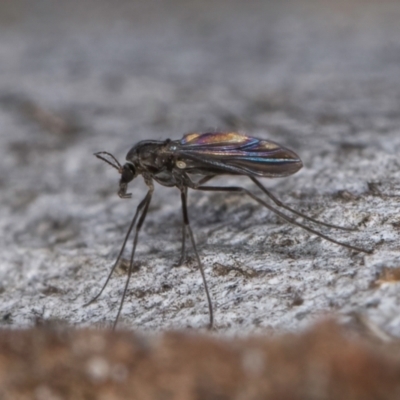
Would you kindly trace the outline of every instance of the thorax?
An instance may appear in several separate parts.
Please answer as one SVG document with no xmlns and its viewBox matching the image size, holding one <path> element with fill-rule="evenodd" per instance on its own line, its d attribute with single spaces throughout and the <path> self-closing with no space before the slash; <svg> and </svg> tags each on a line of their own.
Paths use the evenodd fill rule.
<svg viewBox="0 0 400 400">
<path fill-rule="evenodd" d="M 174 162 L 173 164 L 173 157 L 167 146 L 168 142 L 160 141 L 142 141 L 131 148 L 126 157 L 126 160 L 134 164 L 135 167 L 139 173 L 155 180 L 159 183 L 165 186 L 176 186 L 178 183 L 173 173 Z"/>
</svg>

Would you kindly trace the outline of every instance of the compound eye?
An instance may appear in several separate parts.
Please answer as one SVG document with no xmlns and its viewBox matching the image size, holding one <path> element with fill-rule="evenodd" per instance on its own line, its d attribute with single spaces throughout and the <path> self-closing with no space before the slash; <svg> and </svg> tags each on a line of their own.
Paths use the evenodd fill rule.
<svg viewBox="0 0 400 400">
<path fill-rule="evenodd" d="M 121 183 L 128 183 L 132 181 L 135 177 L 136 176 L 136 172 L 134 166 L 131 164 L 127 164 L 124 164 L 121 174 Z"/>
<path fill-rule="evenodd" d="M 119 188 L 118 195 L 122 198 L 130 198 L 132 194 L 128 193 L 127 194 L 128 183 L 132 181 L 136 176 L 137 175 L 135 167 L 131 164 L 127 163 L 121 168 L 121 178 L 119 184 Z"/>
</svg>

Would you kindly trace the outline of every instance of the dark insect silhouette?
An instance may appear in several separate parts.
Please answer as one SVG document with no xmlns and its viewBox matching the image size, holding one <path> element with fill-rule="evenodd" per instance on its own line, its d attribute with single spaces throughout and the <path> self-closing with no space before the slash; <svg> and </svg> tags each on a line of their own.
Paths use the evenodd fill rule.
<svg viewBox="0 0 400 400">
<path fill-rule="evenodd" d="M 248 176 L 275 205 L 307 220 L 327 227 L 352 231 L 354 229 L 342 227 L 319 221 L 291 208 L 280 201 L 256 179 L 262 177 L 272 178 L 288 176 L 297 172 L 302 166 L 302 162 L 296 153 L 272 141 L 252 137 L 236 132 L 214 132 L 212 133 L 189 133 L 180 140 L 155 141 L 151 140 L 141 141 L 131 148 L 126 157 L 127 162 L 122 166 L 113 155 L 107 152 L 99 152 L 94 155 L 116 168 L 121 175 L 118 194 L 122 198 L 128 198 L 132 195 L 126 191 L 129 183 L 141 173 L 148 188 L 148 192 L 137 208 L 117 258 L 104 284 L 99 292 L 86 306 L 95 301 L 103 292 L 120 260 L 129 237 L 135 226 L 135 231 L 127 278 L 117 314 L 113 326 L 113 330 L 118 321 L 127 291 L 133 268 L 134 257 L 140 230 L 144 222 L 151 200 L 154 189 L 153 180 L 164 186 L 177 187 L 181 193 L 183 220 L 180 264 L 184 263 L 186 234 L 188 233 L 202 277 L 209 310 L 209 327 L 213 327 L 213 307 L 206 280 L 203 266 L 198 253 L 189 221 L 187 206 L 187 189 L 206 191 L 238 192 L 245 194 L 283 219 L 331 242 L 359 252 L 370 253 L 370 251 L 337 241 L 292 218 L 244 188 L 236 186 L 210 186 L 205 184 L 214 177 L 225 174 Z"/>
</svg>

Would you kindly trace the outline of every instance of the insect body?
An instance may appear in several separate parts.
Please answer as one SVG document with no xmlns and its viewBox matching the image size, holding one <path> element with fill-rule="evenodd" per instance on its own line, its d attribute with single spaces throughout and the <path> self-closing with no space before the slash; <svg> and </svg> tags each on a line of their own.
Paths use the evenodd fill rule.
<svg viewBox="0 0 400 400">
<path fill-rule="evenodd" d="M 154 189 L 153 180 L 164 186 L 176 187 L 180 190 L 183 216 L 182 245 L 180 263 L 184 262 L 186 233 L 188 233 L 202 277 L 209 309 L 209 327 L 213 326 L 213 308 L 202 263 L 198 254 L 187 211 L 187 189 L 206 191 L 240 192 L 246 194 L 263 206 L 272 211 L 284 220 L 334 243 L 356 251 L 370 253 L 366 250 L 337 241 L 292 218 L 244 188 L 237 186 L 210 186 L 205 184 L 217 175 L 244 175 L 249 177 L 277 206 L 309 221 L 337 229 L 352 230 L 319 221 L 305 215 L 282 203 L 263 186 L 257 178 L 262 177 L 274 178 L 287 176 L 296 173 L 303 165 L 297 154 L 274 142 L 234 132 L 216 132 L 212 133 L 189 133 L 180 140 L 150 141 L 141 141 L 131 148 L 126 157 L 127 162 L 122 166 L 111 153 L 101 152 L 94 154 L 118 170 L 121 175 L 118 194 L 122 198 L 128 198 L 132 196 L 127 191 L 128 183 L 141 174 L 148 187 L 148 192 L 137 208 L 118 256 L 101 290 L 87 305 L 96 300 L 105 288 L 122 255 L 131 232 L 135 228 L 130 264 L 123 294 L 113 327 L 115 328 L 123 305 L 133 267 L 133 262 L 139 234 L 147 213 Z"/>
</svg>

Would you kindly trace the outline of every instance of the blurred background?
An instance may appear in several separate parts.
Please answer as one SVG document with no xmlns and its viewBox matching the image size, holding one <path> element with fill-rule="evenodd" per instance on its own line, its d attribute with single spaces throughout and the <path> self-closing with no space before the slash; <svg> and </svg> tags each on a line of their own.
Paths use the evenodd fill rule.
<svg viewBox="0 0 400 400">
<path fill-rule="evenodd" d="M 331 234 L 337 239 L 370 248 L 380 244 L 379 251 L 368 258 L 352 254 L 287 225 L 240 196 L 191 194 L 190 212 L 215 303 L 217 326 L 222 330 L 263 327 L 294 329 L 329 311 L 347 313 L 361 310 L 387 329 L 397 332 L 400 327 L 396 286 L 373 286 L 384 269 L 399 263 L 400 127 L 400 2 L 385 0 L 182 1 L 74 0 L 3 0 L 0 4 L 0 266 L 1 317 L 4 325 L 21 326 L 33 324 L 38 318 L 63 320 L 77 325 L 113 320 L 125 277 L 122 269 L 101 301 L 84 310 L 81 305 L 96 293 L 118 251 L 136 204 L 146 193 L 141 178 L 131 184 L 133 201 L 122 201 L 116 197 L 118 177 L 116 171 L 92 157 L 94 151 L 109 150 L 122 162 L 129 148 L 141 139 L 179 139 L 185 132 L 234 129 L 274 140 L 300 153 L 306 167 L 296 176 L 266 183 L 283 199 L 305 212 L 334 223 L 359 225 L 361 233 L 354 236 L 340 232 Z M 208 320 L 200 276 L 193 261 L 184 267 L 169 269 L 179 256 L 180 211 L 178 191 L 158 187 L 138 251 L 140 270 L 135 274 L 123 315 L 126 324 L 145 328 L 204 326 Z"/>
</svg>

